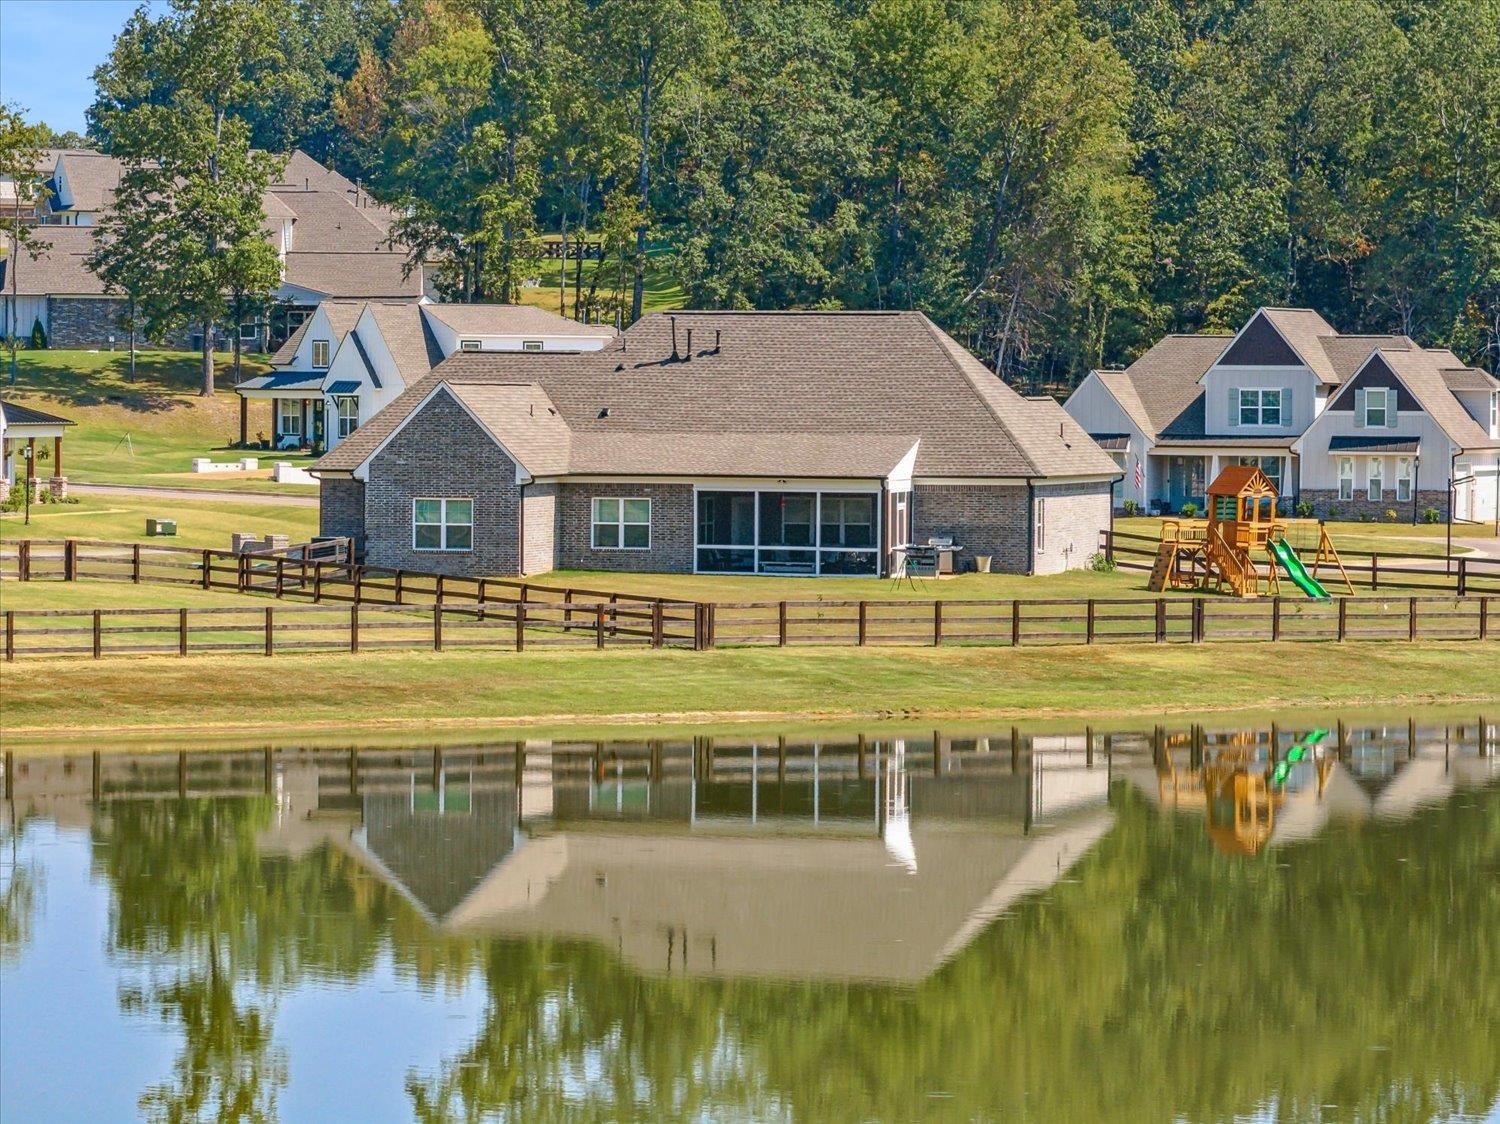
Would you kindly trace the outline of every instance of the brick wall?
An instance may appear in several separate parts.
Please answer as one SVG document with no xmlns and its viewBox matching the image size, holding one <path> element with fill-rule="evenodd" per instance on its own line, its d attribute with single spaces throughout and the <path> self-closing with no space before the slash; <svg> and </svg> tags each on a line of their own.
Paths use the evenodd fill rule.
<svg viewBox="0 0 1500 1124">
<path fill-rule="evenodd" d="M 48 297 L 48 345 L 53 348 L 109 348 L 111 334 L 115 337 L 114 348 L 128 351 L 129 331 L 121 326 L 120 319 L 128 310 L 128 303 L 123 297 Z M 183 328 L 169 333 L 163 338 L 152 342 L 162 346 L 185 350 L 189 349 L 189 330 Z M 31 325 L 23 325 L 23 335 L 29 334 Z M 138 346 L 144 346 L 144 339 L 138 339 Z"/>
<path fill-rule="evenodd" d="M 589 569 L 640 572 L 692 572 L 695 511 L 691 484 L 600 484 L 564 483 L 559 491 L 558 543 L 559 566 L 569 569 Z M 592 498 L 597 497 L 648 498 L 652 500 L 650 550 L 594 550 L 591 545 L 592 523 Z"/>
<path fill-rule="evenodd" d="M 371 460 L 365 492 L 365 560 L 368 565 L 454 574 L 512 576 L 518 573 L 518 528 L 519 496 L 515 466 L 445 390 L 407 423 L 397 436 Z M 415 497 L 471 498 L 474 503 L 473 548 L 467 552 L 419 551 L 412 548 L 412 502 Z"/>
<path fill-rule="evenodd" d="M 555 568 L 558 513 L 558 484 L 532 484 L 526 487 L 523 494 L 523 573 L 530 575 L 543 574 Z"/>
<path fill-rule="evenodd" d="M 1340 500 L 1336 490 L 1304 489 L 1298 499 L 1313 504 L 1313 517 L 1322 519 L 1355 520 L 1366 519 L 1373 522 L 1388 522 L 1387 513 L 1392 509 L 1398 513 L 1398 522 L 1410 524 L 1412 517 L 1413 505 L 1411 499 L 1401 501 L 1395 500 L 1393 489 L 1380 501 L 1369 501 L 1365 488 L 1356 488 L 1353 500 Z M 1417 492 L 1416 510 L 1419 521 L 1430 506 L 1439 512 L 1439 521 L 1446 521 L 1449 496 L 1446 489 L 1429 490 L 1423 489 Z M 1282 516 L 1292 516 L 1294 511 L 1278 511 Z"/>
<path fill-rule="evenodd" d="M 977 555 L 990 555 L 994 572 L 1026 573 L 1029 561 L 1027 491 L 1024 485 L 916 485 L 914 489 L 912 508 L 912 540 L 924 543 L 929 536 L 951 536 L 963 550 L 959 561 L 969 564 Z"/>
<path fill-rule="evenodd" d="M 1110 527 L 1111 487 L 1108 482 L 1077 482 L 1061 484 L 1039 484 L 1035 486 L 1034 497 L 1045 502 L 1044 512 L 1045 524 L 1043 539 L 1036 554 L 1033 573 L 1045 574 L 1086 567 L 1091 556 L 1099 551 L 1102 531 Z"/>
<path fill-rule="evenodd" d="M 344 536 L 355 540 L 356 557 L 362 553 L 365 543 L 365 484 L 361 481 L 349 478 L 321 479 L 319 491 L 319 534 L 329 536 Z"/>
</svg>

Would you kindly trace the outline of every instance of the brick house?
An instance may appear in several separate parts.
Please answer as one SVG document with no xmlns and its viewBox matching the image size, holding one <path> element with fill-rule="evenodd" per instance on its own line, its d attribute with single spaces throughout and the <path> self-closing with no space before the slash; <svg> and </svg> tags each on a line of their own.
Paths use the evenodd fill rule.
<svg viewBox="0 0 1500 1124">
<path fill-rule="evenodd" d="M 1054 401 L 1022 398 L 919 312 L 684 312 L 648 315 L 600 351 L 457 351 L 319 461 L 322 533 L 354 537 L 367 564 L 461 574 L 538 574 L 556 567 L 663 572 L 873 575 L 893 572 L 904 544 L 951 536 L 965 560 L 988 555 L 997 571 L 1047 573 L 1085 566 L 1110 518 L 1110 494 L 1118 468 Z"/>
<path fill-rule="evenodd" d="M 1124 474 L 1116 493 L 1117 505 L 1131 500 L 1150 512 L 1178 512 L 1188 502 L 1204 509 L 1206 488 L 1224 466 L 1247 464 L 1260 468 L 1291 502 L 1310 502 L 1318 516 L 1388 516 L 1389 511 L 1433 507 L 1446 516 L 1449 484 L 1454 480 L 1456 518 L 1494 519 L 1497 485 L 1496 450 L 1500 448 L 1500 383 L 1484 371 L 1466 366 L 1449 351 L 1422 348 L 1405 335 L 1343 335 L 1310 309 L 1261 308 L 1236 333 L 1174 335 L 1163 338 L 1126 369 L 1092 371 L 1066 401 L 1065 410 L 1113 456 Z"/>
</svg>

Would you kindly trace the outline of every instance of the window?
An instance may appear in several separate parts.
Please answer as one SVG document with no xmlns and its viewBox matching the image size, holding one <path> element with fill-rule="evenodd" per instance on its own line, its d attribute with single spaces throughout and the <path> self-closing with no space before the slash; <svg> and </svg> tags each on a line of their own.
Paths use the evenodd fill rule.
<svg viewBox="0 0 1500 1124">
<path fill-rule="evenodd" d="M 1284 459 L 1278 456 L 1240 456 L 1233 462 L 1240 465 L 1259 468 L 1271 483 L 1276 487 L 1279 496 L 1283 493 L 1282 483 Z"/>
<path fill-rule="evenodd" d="M 1492 436 L 1497 436 L 1497 430 L 1500 430 L 1500 393 L 1491 394 L 1490 402 L 1489 419 L 1489 426 Z"/>
<path fill-rule="evenodd" d="M 413 500 L 413 548 L 420 551 L 466 551 L 473 548 L 473 503 L 472 499 L 440 498 L 418 498 Z"/>
<path fill-rule="evenodd" d="M 302 436 L 302 401 L 297 399 L 279 399 L 278 404 L 278 434 L 287 435 Z"/>
<path fill-rule="evenodd" d="M 460 341 L 460 349 L 463 351 L 477 351 L 481 350 L 481 341 L 477 339 L 465 339 Z"/>
<path fill-rule="evenodd" d="M 1239 389 L 1239 425 L 1282 426 L 1282 402 L 1283 392 L 1278 389 Z"/>
<path fill-rule="evenodd" d="M 592 504 L 592 545 L 594 549 L 613 549 L 644 550 L 650 547 L 651 501 L 645 498 L 596 497 Z"/>
<path fill-rule="evenodd" d="M 1038 554 L 1045 552 L 1046 546 L 1046 512 L 1045 499 L 1038 498 L 1035 502 L 1035 547 Z"/>
<path fill-rule="evenodd" d="M 1408 457 L 1401 457 L 1396 459 L 1396 489 L 1398 501 L 1406 501 L 1411 499 L 1413 482 L 1412 477 L 1412 459 Z"/>
<path fill-rule="evenodd" d="M 261 332 L 261 325 L 255 321 L 250 321 L 239 325 L 239 336 L 242 343 L 253 343 L 259 340 Z"/>
<path fill-rule="evenodd" d="M 347 437 L 357 429 L 359 422 L 358 414 L 359 410 L 357 397 L 349 396 L 340 396 L 335 399 L 337 414 L 337 433 L 340 438 Z"/>
<path fill-rule="evenodd" d="M 1364 426 L 1371 428 L 1385 428 L 1388 424 L 1388 388 L 1370 388 L 1365 391 L 1365 415 Z"/>
<path fill-rule="evenodd" d="M 873 575 L 879 571 L 879 495 L 873 492 L 847 493 L 773 490 L 741 491 L 706 489 L 697 494 L 696 568 L 699 572 L 741 573 Z M 906 524 L 908 498 L 904 493 L 896 499 L 899 522 Z"/>
<path fill-rule="evenodd" d="M 329 366 L 330 360 L 330 341 L 322 339 L 315 339 L 312 343 L 312 366 L 316 368 L 325 368 Z"/>
<path fill-rule="evenodd" d="M 1338 492 L 1340 500 L 1348 501 L 1353 499 L 1355 474 L 1355 463 L 1353 457 L 1341 457 L 1339 461 L 1339 487 Z"/>
<path fill-rule="evenodd" d="M 543 351 L 543 341 L 536 340 L 523 341 L 522 350 L 526 352 L 539 352 Z"/>
<path fill-rule="evenodd" d="M 1383 485 L 1384 467 L 1384 458 L 1371 456 L 1368 460 L 1367 497 L 1371 502 L 1378 502 L 1383 499 L 1384 491 Z"/>
</svg>

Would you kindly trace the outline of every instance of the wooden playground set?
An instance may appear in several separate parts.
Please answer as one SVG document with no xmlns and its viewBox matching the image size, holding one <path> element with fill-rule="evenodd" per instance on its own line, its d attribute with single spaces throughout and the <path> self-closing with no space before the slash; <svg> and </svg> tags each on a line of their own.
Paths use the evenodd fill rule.
<svg viewBox="0 0 1500 1124">
<path fill-rule="evenodd" d="M 1309 598 L 1326 599 L 1331 595 L 1318 578 L 1323 567 L 1336 572 L 1350 596 L 1354 588 L 1322 521 L 1316 523 L 1318 542 L 1310 572 L 1287 541 L 1287 531 L 1295 526 L 1314 527 L 1313 522 L 1277 519 L 1278 490 L 1260 469 L 1249 465 L 1225 468 L 1207 489 L 1208 507 L 1207 520 L 1169 518 L 1163 521 L 1160 543 L 1149 581 L 1151 591 L 1192 588 L 1225 592 L 1242 598 L 1279 594 L 1282 573 Z"/>
</svg>

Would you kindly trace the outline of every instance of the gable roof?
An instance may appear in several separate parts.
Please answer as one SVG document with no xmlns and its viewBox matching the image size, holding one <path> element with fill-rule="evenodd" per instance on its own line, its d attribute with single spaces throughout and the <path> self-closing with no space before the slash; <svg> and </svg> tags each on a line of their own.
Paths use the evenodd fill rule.
<svg viewBox="0 0 1500 1124">
<path fill-rule="evenodd" d="M 1173 334 L 1160 340 L 1123 372 L 1097 372 L 1103 385 L 1113 393 L 1122 408 L 1150 438 L 1170 431 L 1188 435 L 1204 433 L 1201 378 L 1225 350 L 1227 336 L 1220 334 Z"/>
<path fill-rule="evenodd" d="M 372 302 L 367 306 L 373 318 L 404 382 L 409 386 L 427 375 L 445 357 L 432 334 L 421 311 L 424 306 L 412 303 Z"/>
<path fill-rule="evenodd" d="M 14 261 L 16 296 L 64 295 L 69 296 L 96 296 L 105 294 L 104 282 L 88 267 L 87 260 L 95 248 L 93 233 L 98 228 L 90 226 L 49 225 L 33 228 L 32 233 L 48 247 L 35 259 L 24 249 L 18 254 L 7 253 L 0 261 L 0 287 L 8 297 L 12 289 L 11 268 Z M 4 245 L 10 246 L 9 236 L 3 236 Z"/>
<path fill-rule="evenodd" d="M 1444 369 L 1445 353 L 1416 350 L 1383 350 L 1375 352 L 1361 369 L 1377 363 L 1384 365 L 1414 397 L 1421 408 L 1443 431 L 1455 445 L 1462 449 L 1500 448 L 1500 439 L 1491 438 L 1485 428 L 1471 416 L 1454 395 L 1446 382 Z"/>
<path fill-rule="evenodd" d="M 65 205 L 55 190 L 49 201 L 52 211 L 105 211 L 112 205 L 125 168 L 124 162 L 115 157 L 88 150 L 60 150 L 57 158 L 54 180 L 65 179 L 72 201 Z"/>
<path fill-rule="evenodd" d="M 534 306 L 495 303 L 463 304 L 425 304 L 425 313 L 459 333 L 478 336 L 495 335 L 578 337 L 594 339 L 615 337 L 617 333 L 612 326 L 584 324 Z"/>
<path fill-rule="evenodd" d="M 0 400 L 0 416 L 7 425 L 62 425 L 69 426 L 78 424 L 71 420 L 10 401 Z"/>
<path fill-rule="evenodd" d="M 623 334 L 620 345 L 593 352 L 459 352 L 320 460 L 317 467 L 335 472 L 355 470 L 438 385 L 535 385 L 571 433 L 570 471 L 598 471 L 629 460 L 641 474 L 687 474 L 701 461 L 723 466 L 736 442 L 743 446 L 742 465 L 769 460 L 780 473 L 816 475 L 859 456 L 859 435 L 872 434 L 871 458 L 883 476 L 919 441 L 915 474 L 927 477 L 1041 477 L 1065 475 L 1118 475 L 1118 468 L 1055 403 L 1025 400 L 917 312 L 830 313 L 681 312 L 649 314 Z M 680 359 L 672 360 L 674 318 Z M 694 332 L 691 358 L 686 351 L 688 329 Z"/>
</svg>

